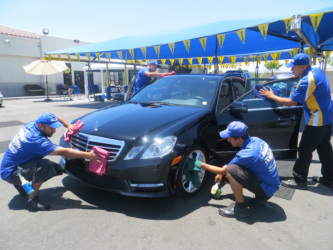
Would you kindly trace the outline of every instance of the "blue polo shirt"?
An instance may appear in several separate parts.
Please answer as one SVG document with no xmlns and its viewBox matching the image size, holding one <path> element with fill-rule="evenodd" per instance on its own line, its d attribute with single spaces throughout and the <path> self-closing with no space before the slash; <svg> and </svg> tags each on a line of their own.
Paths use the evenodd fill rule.
<svg viewBox="0 0 333 250">
<path fill-rule="evenodd" d="M 306 124 L 312 126 L 324 126 L 329 124 L 333 122 L 333 105 L 331 99 L 331 92 L 329 83 L 327 78 L 323 71 L 318 67 L 313 67 L 309 66 L 305 71 L 301 79 L 297 85 L 296 89 L 290 97 L 292 100 L 303 104 L 304 108 L 304 113 Z"/>
<path fill-rule="evenodd" d="M 3 180 L 11 180 L 11 176 L 17 168 L 17 165 L 25 163 L 29 161 L 34 160 L 40 159 L 51 153 L 59 147 L 59 146 L 52 143 L 47 137 L 42 134 L 37 125 L 35 120 L 26 124 L 21 128 L 19 132 L 12 140 L 6 150 L 2 160 L 1 165 L 0 173 Z"/>
<path fill-rule="evenodd" d="M 139 70 L 136 81 L 133 87 L 133 94 L 137 92 L 142 88 L 146 86 L 151 80 L 151 77 L 148 77 L 144 74 L 149 71 L 147 67 L 144 67 Z"/>
<path fill-rule="evenodd" d="M 230 164 L 235 164 L 251 172 L 257 176 L 258 180 L 263 183 L 260 184 L 263 190 L 268 196 L 272 196 L 279 188 L 280 184 L 280 180 L 274 156 L 271 149 L 267 143 L 259 138 L 249 136 L 245 141 L 242 146 L 240 151 L 236 155 L 227 166 L 227 169 Z"/>
</svg>

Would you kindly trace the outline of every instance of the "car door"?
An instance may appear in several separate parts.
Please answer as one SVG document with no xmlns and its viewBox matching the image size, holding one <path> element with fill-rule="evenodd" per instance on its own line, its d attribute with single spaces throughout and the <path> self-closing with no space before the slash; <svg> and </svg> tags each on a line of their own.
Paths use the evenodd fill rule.
<svg viewBox="0 0 333 250">
<path fill-rule="evenodd" d="M 303 112 L 303 106 L 297 105 L 290 107 L 282 105 L 262 97 L 255 93 L 254 88 L 235 101 L 220 113 L 216 116 L 219 131 L 224 130 L 231 121 L 243 121 L 249 128 L 249 132 L 250 136 L 255 136 L 264 140 L 269 144 L 276 156 L 281 156 L 281 158 L 296 158 L 299 128 Z M 283 80 L 273 80 L 263 86 L 275 89 L 280 97 L 290 97 L 297 82 L 295 79 L 287 79 Z M 224 156 L 228 154 L 232 151 L 237 151 L 237 149 L 231 147 L 224 142 L 219 142 L 216 152 L 219 156 Z"/>
</svg>

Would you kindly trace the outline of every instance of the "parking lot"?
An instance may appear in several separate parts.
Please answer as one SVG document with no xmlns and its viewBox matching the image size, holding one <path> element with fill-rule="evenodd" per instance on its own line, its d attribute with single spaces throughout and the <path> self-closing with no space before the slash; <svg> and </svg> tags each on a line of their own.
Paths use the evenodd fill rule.
<svg viewBox="0 0 333 250">
<path fill-rule="evenodd" d="M 303 249 L 333 249 L 332 231 L 333 227 L 333 190 L 314 183 L 310 177 L 320 174 L 320 163 L 315 152 L 310 170 L 307 191 L 281 190 L 281 197 L 273 196 L 266 205 L 253 211 L 251 218 L 240 220 L 221 217 L 218 213 L 218 208 L 229 205 L 234 199 L 229 185 L 222 187 L 222 197 L 219 201 L 211 198 L 210 189 L 213 184 L 213 175 L 209 178 L 197 195 L 189 198 L 174 196 L 152 199 L 128 197 L 113 193 L 94 189 L 81 183 L 66 175 L 55 177 L 44 184 L 39 193 L 42 198 L 50 203 L 51 207 L 50 211 L 40 212 L 30 212 L 25 209 L 25 204 L 15 189 L 4 181 L 0 181 L 0 241 L 1 249 L 193 249 Z M 36 119 L 42 112 L 53 112 L 68 121 L 87 113 L 111 104 L 107 102 L 92 103 L 85 100 L 64 101 L 55 97 L 52 102 L 44 102 L 43 98 L 5 99 L 0 111 L 0 160 L 10 141 L 24 123 Z M 291 176 L 293 161 L 279 161 L 280 176 Z M 65 129 L 61 127 L 50 140 L 57 144 Z M 58 162 L 60 157 L 47 157 Z M 251 193 L 245 192 L 245 196 L 252 197 Z"/>
</svg>

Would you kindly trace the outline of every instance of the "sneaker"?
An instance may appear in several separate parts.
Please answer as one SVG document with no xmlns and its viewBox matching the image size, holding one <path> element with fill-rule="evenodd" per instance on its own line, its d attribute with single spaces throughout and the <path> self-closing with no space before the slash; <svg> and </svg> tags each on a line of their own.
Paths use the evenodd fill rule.
<svg viewBox="0 0 333 250">
<path fill-rule="evenodd" d="M 303 181 L 298 179 L 293 178 L 293 179 L 282 181 L 281 180 L 281 185 L 285 187 L 292 188 L 296 189 L 307 190 L 307 181 Z"/>
<path fill-rule="evenodd" d="M 50 206 L 48 203 L 41 201 L 37 196 L 35 197 L 29 201 L 27 203 L 27 208 L 30 210 L 36 211 L 40 210 L 45 211 L 45 210 L 49 210 Z"/>
<path fill-rule="evenodd" d="M 221 216 L 228 217 L 245 218 L 247 218 L 251 216 L 249 208 L 246 204 L 245 208 L 241 208 L 235 203 L 231 203 L 228 207 L 222 208 L 219 209 L 219 213 Z"/>
<path fill-rule="evenodd" d="M 330 188 L 332 188 L 333 186 L 333 182 L 323 177 L 314 176 L 312 179 L 314 182 L 319 183 Z"/>
</svg>

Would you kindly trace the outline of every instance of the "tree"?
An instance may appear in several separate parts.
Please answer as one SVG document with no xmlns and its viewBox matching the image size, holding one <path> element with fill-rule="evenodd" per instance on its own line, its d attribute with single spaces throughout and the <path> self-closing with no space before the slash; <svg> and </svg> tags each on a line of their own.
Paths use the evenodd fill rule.
<svg viewBox="0 0 333 250">
<path fill-rule="evenodd" d="M 274 70 L 278 70 L 279 68 L 283 66 L 283 64 L 278 64 L 280 63 L 273 61 L 269 61 L 271 62 L 267 62 L 266 61 L 265 66 L 269 71 L 270 69 L 273 77 L 274 75 Z"/>
</svg>

